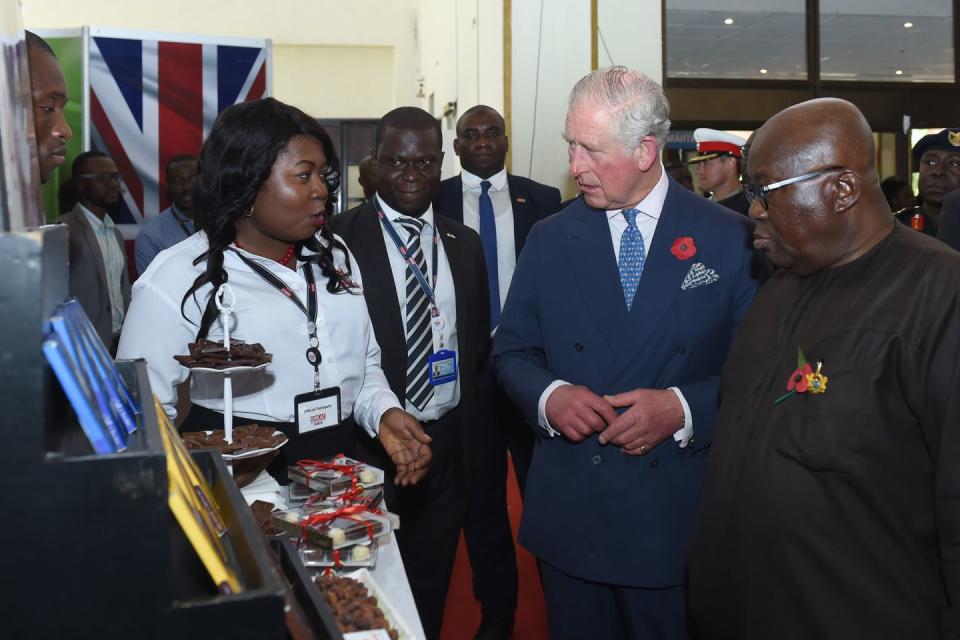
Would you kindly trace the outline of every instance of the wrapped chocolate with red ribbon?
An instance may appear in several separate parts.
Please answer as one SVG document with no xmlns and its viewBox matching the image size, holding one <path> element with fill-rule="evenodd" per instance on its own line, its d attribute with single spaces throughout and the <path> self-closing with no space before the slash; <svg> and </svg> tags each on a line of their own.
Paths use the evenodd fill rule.
<svg viewBox="0 0 960 640">
<path fill-rule="evenodd" d="M 384 472 L 380 469 L 340 454 L 329 458 L 320 460 L 304 459 L 288 467 L 288 475 L 291 481 L 301 484 L 324 497 L 335 496 L 351 491 L 358 491 L 382 485 L 384 480 Z"/>
<path fill-rule="evenodd" d="M 328 503 L 315 506 L 307 506 L 296 509 L 272 513 L 272 520 L 275 527 L 310 544 L 323 549 L 340 549 L 364 542 L 371 542 L 395 529 L 399 524 L 397 516 L 373 507 L 360 504 L 355 504 L 333 507 Z"/>
<path fill-rule="evenodd" d="M 350 569 L 375 566 L 378 552 L 378 543 L 375 539 L 372 543 L 360 544 L 340 549 L 323 549 L 308 543 L 301 542 L 298 546 L 298 553 L 305 567 L 329 567 L 335 570 Z"/>
</svg>

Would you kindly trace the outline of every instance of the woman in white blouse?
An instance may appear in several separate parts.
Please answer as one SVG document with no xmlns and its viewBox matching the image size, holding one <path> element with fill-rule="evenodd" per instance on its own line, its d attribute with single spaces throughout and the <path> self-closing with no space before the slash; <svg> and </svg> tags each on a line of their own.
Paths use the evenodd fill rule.
<svg viewBox="0 0 960 640">
<path fill-rule="evenodd" d="M 403 410 L 388 385 L 379 364 L 380 354 L 362 292 L 362 279 L 342 241 L 331 233 L 326 223 L 339 182 L 339 165 L 330 137 L 316 121 L 297 109 L 270 98 L 230 107 L 219 116 L 202 148 L 194 196 L 198 233 L 159 254 L 135 284 L 118 347 L 118 358 L 146 358 L 152 388 L 171 417 L 176 413 L 177 387 L 189 374 L 172 356 L 187 353 L 187 345 L 201 338 L 223 340 L 223 330 L 213 294 L 226 281 L 237 299 L 230 332 L 232 338 L 261 343 L 274 360 L 266 369 L 233 375 L 235 424 L 256 423 L 275 426 L 290 437 L 270 473 L 285 483 L 285 466 L 299 459 L 353 452 L 357 426 L 379 439 L 398 469 L 398 484 L 412 484 L 425 474 L 430 455 L 429 439 L 418 422 Z M 222 428 L 223 377 L 194 371 L 190 389 L 192 406 L 181 427 L 189 430 Z"/>
</svg>

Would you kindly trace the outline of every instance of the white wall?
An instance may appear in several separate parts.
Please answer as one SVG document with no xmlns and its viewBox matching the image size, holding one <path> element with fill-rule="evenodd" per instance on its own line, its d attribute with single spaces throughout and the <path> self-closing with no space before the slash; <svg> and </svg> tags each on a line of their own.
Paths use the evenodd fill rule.
<svg viewBox="0 0 960 640">
<path fill-rule="evenodd" d="M 566 198 L 576 194 L 575 184 L 569 179 L 566 146 L 561 137 L 569 92 L 575 83 L 591 70 L 590 2 L 583 0 L 545 0 L 541 3 L 530 0 L 515 0 L 512 4 L 512 172 L 560 188 Z M 604 42 L 598 42 L 598 66 L 619 64 L 643 71 L 660 82 L 662 77 L 661 0 L 598 0 L 598 23 Z"/>
<path fill-rule="evenodd" d="M 561 137 L 569 92 L 576 81 L 590 71 L 591 51 L 590 28 L 590 3 L 582 0 L 544 0 L 543 4 L 531 1 L 515 0 L 512 4 L 512 124 L 511 128 L 512 172 L 541 182 L 559 187 L 566 197 L 576 192 L 569 179 L 566 146 Z"/>
<path fill-rule="evenodd" d="M 661 0 L 600 0 L 598 4 L 598 23 L 602 40 L 598 39 L 598 66 L 623 65 L 643 72 L 662 84 L 662 55 Z"/>
<path fill-rule="evenodd" d="M 503 113 L 503 0 L 420 0 L 418 15 L 418 38 L 420 49 L 420 69 L 424 95 L 419 105 L 439 118 L 443 115 L 445 106 L 455 102 L 457 108 L 443 122 L 445 157 L 442 176 L 447 177 L 459 172 L 459 164 L 452 150 L 456 119 L 467 109 L 482 102 Z"/>
</svg>

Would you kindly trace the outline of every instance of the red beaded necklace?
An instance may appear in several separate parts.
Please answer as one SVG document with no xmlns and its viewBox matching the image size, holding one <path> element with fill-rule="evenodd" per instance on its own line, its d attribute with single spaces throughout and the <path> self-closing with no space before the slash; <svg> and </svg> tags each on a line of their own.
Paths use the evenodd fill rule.
<svg viewBox="0 0 960 640">
<path fill-rule="evenodd" d="M 277 260 L 280 265 L 285 265 L 293 258 L 295 251 L 295 244 L 290 244 L 288 249 L 286 253 L 281 260 Z M 235 239 L 234 243 L 238 248 L 243 249 L 243 247 L 238 239 Z"/>
</svg>

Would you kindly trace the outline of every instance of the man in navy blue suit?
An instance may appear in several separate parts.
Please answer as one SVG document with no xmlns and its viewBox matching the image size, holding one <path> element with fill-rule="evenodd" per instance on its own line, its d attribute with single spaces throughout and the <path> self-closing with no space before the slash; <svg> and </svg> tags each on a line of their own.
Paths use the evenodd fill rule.
<svg viewBox="0 0 960 640">
<path fill-rule="evenodd" d="M 514 544 L 507 512 L 506 495 L 507 464 L 506 453 L 509 449 L 519 486 L 523 490 L 532 454 L 534 437 L 514 404 L 496 383 L 492 365 L 488 361 L 477 378 L 481 429 L 468 444 L 471 469 L 464 534 L 474 578 L 474 592 L 482 607 L 482 622 L 475 640 L 497 640 L 511 637 L 517 603 L 518 577 Z M 457 123 L 457 135 L 453 145 L 463 168 L 462 174 L 443 181 L 435 201 L 435 210 L 474 229 L 480 234 L 484 250 L 490 295 L 491 329 L 496 329 L 519 255 L 530 229 L 535 223 L 560 209 L 560 190 L 506 172 L 505 159 L 509 145 L 502 116 L 490 106 L 477 105 L 464 112 Z"/>
<path fill-rule="evenodd" d="M 518 263 L 495 341 L 494 357 L 498 376 L 538 435 L 526 488 L 520 542 L 539 558 L 552 638 L 686 638 L 685 557 L 718 404 L 718 378 L 735 329 L 759 288 L 752 271 L 751 221 L 679 187 L 665 172 L 659 157 L 669 129 L 668 105 L 661 86 L 643 74 L 620 66 L 595 71 L 579 81 L 572 91 L 565 126 L 571 173 L 584 197 L 533 228 Z"/>
</svg>

